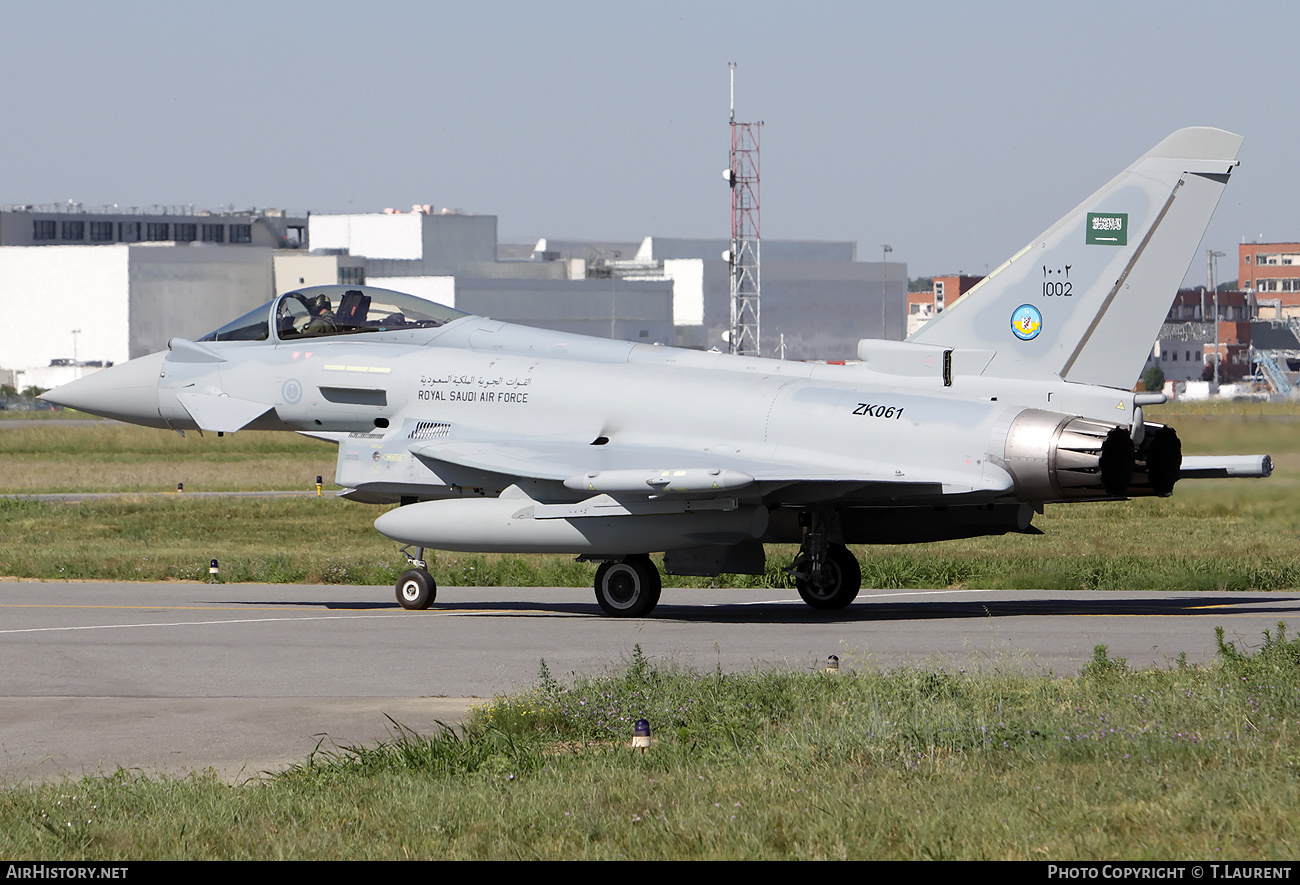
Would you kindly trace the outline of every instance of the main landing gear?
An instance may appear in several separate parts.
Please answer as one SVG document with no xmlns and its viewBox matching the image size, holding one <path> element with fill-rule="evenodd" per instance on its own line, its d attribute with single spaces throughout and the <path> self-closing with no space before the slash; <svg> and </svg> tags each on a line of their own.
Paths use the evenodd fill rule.
<svg viewBox="0 0 1300 885">
<path fill-rule="evenodd" d="M 409 610 L 426 610 L 436 599 L 436 584 L 427 569 L 427 563 L 423 560 L 424 548 L 419 548 L 417 555 L 410 555 L 408 547 L 401 548 L 412 567 L 400 575 L 396 584 L 396 599 L 402 607 Z"/>
<path fill-rule="evenodd" d="M 846 607 L 855 599 L 861 589 L 861 569 L 857 560 L 843 543 L 830 543 L 833 516 L 814 511 L 807 513 L 807 525 L 800 551 L 790 569 L 801 597 L 811 607 L 821 610 L 834 610 Z"/>
<path fill-rule="evenodd" d="M 598 604 L 606 614 L 617 617 L 642 617 L 649 614 L 658 603 L 661 592 L 661 579 L 659 571 L 646 554 L 633 554 L 618 560 L 603 562 L 598 568 L 595 579 L 595 593 Z"/>
</svg>

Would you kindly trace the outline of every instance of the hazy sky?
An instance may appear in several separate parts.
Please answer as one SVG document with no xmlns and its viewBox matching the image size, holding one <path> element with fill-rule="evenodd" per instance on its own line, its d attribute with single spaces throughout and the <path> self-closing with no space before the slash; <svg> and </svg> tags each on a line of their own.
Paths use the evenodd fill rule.
<svg viewBox="0 0 1300 885">
<path fill-rule="evenodd" d="M 316 211 L 369 211 L 427 203 L 498 215 L 501 239 L 557 238 L 727 237 L 730 196 L 720 174 L 727 164 L 728 60 L 737 62 L 737 120 L 762 120 L 762 220 L 764 237 L 857 240 L 860 260 L 879 260 L 882 242 L 917 276 L 994 267 L 1175 128 L 1211 124 L 1246 136 L 1240 161 L 1203 245 L 1229 253 L 1221 277 L 1235 277 L 1235 245 L 1243 239 L 1300 240 L 1297 160 L 1300 5 L 1293 2 L 828 2 L 478 3 L 162 3 L 156 2 L 0 4 L 0 73 L 6 86 L 1 203 L 257 205 Z"/>
</svg>

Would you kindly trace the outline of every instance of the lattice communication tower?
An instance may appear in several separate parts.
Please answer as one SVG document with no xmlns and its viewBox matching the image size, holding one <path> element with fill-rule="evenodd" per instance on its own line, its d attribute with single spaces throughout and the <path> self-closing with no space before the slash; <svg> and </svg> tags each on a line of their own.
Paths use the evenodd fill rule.
<svg viewBox="0 0 1300 885">
<path fill-rule="evenodd" d="M 727 255 L 730 271 L 731 322 L 728 348 L 732 354 L 759 356 L 761 275 L 760 270 L 760 187 L 759 136 L 762 123 L 736 123 L 734 108 L 734 77 L 735 63 L 730 63 L 731 79 L 731 102 L 730 117 L 731 143 L 729 167 L 724 174 L 731 188 L 731 241 Z"/>
</svg>

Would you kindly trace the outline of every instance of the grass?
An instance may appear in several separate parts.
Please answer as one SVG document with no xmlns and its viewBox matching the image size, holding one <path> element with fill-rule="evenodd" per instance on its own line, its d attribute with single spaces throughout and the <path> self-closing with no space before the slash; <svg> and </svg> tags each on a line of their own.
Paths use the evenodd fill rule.
<svg viewBox="0 0 1300 885">
<path fill-rule="evenodd" d="M 110 422 L 74 427 L 52 420 L 44 423 L 0 430 L 0 490 L 11 495 L 68 492 L 173 492 L 180 482 L 190 491 L 272 490 L 314 490 L 316 475 L 332 481 L 335 467 L 335 446 L 292 433 L 248 432 L 221 437 L 191 433 L 183 438 L 177 433 Z"/>
<path fill-rule="evenodd" d="M 1179 404 L 1147 409 L 1149 418 L 1177 426 L 1187 454 L 1270 452 L 1278 466 L 1270 480 L 1218 480 L 1181 483 L 1172 498 L 1051 506 L 1034 523 L 1047 534 L 980 538 L 914 546 L 857 547 L 866 586 L 888 589 L 956 586 L 1015 589 L 1276 590 L 1300 588 L 1300 556 L 1293 541 L 1300 529 L 1300 408 L 1290 403 Z M 69 504 L 0 500 L 0 527 L 8 541 L 0 550 L 0 575 L 41 579 L 206 580 L 209 559 L 219 559 L 224 580 L 386 584 L 407 566 L 394 544 L 372 531 L 379 508 L 329 498 L 225 499 L 146 495 Z M 187 491 L 314 489 L 317 474 L 332 479 L 334 447 L 295 434 L 246 432 L 223 437 L 178 434 L 112 423 L 76 427 L 51 423 L 0 430 L 0 490 L 10 493 L 78 491 L 170 492 L 182 481 Z M 590 582 L 593 569 L 566 556 L 524 556 L 430 553 L 433 576 L 440 585 L 582 586 Z M 773 547 L 764 576 L 720 576 L 720 586 L 789 586 L 783 570 L 794 550 Z M 665 578 L 667 586 L 705 586 L 709 579 Z"/>
<path fill-rule="evenodd" d="M 51 420 L 55 421 L 66 420 L 104 420 L 100 417 L 66 408 L 41 408 L 23 409 L 15 405 L 5 409 L 0 409 L 0 423 L 7 421 L 27 421 L 38 420 L 42 421 Z"/>
<path fill-rule="evenodd" d="M 206 580 L 209 559 L 219 559 L 224 581 L 387 584 L 408 566 L 395 545 L 372 530 L 379 509 L 334 498 L 200 498 L 182 495 L 85 501 L 79 505 L 0 499 L 0 523 L 8 543 L 0 547 L 0 575 L 44 579 L 131 580 Z M 974 539 L 926 545 L 855 548 L 863 567 L 864 586 L 883 589 L 953 587 L 1024 589 L 1275 590 L 1300 588 L 1300 559 L 1294 545 L 1297 517 L 1287 502 L 1268 499 L 1235 506 L 1209 502 L 1144 501 L 1052 508 L 1036 522 L 1047 534 Z M 592 580 L 593 567 L 569 556 L 427 553 L 433 578 L 443 586 L 584 586 Z M 795 548 L 770 548 L 766 575 L 720 576 L 718 586 L 790 586 L 783 570 Z M 709 579 L 664 577 L 666 586 L 708 586 Z"/>
<path fill-rule="evenodd" d="M 1207 666 L 1135 671 L 1100 647 L 1077 678 L 992 666 L 987 672 L 874 668 L 869 660 L 847 661 L 842 675 L 790 671 L 700 672 L 645 658 L 638 647 L 609 672 L 562 683 L 541 666 L 534 688 L 478 707 L 467 729 L 420 736 L 394 724 L 392 739 L 380 745 L 318 752 L 286 773 L 233 787 L 211 777 L 151 778 L 129 773 L 0 791 L 0 856 L 80 858 L 513 859 L 896 859 L 1141 860 L 1185 857 L 1240 860 L 1292 859 L 1300 832 L 1300 742 L 1294 725 L 1300 710 L 1300 645 L 1280 628 L 1255 649 L 1220 643 L 1219 659 Z M 649 719 L 657 742 L 648 754 L 629 749 L 632 722 Z"/>
</svg>

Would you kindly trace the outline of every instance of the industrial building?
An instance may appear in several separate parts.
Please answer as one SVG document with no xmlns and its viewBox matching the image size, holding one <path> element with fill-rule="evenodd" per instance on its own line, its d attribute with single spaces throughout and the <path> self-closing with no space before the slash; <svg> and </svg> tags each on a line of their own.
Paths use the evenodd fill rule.
<svg viewBox="0 0 1300 885">
<path fill-rule="evenodd" d="M 221 210 L 211 211 L 184 206 L 124 207 L 117 206 L 89 207 L 70 202 L 45 205 L 11 205 L 0 207 L 0 246 L 104 245 L 126 243 L 161 243 L 251 246 L 292 249 L 305 247 L 306 216 L 292 216 L 280 209 Z"/>
<path fill-rule="evenodd" d="M 1269 316 L 1277 306 L 1248 289 L 1213 292 L 1200 288 L 1179 290 L 1146 365 L 1159 367 L 1168 383 L 1207 382 L 1214 380 L 1217 360 L 1217 381 L 1223 384 L 1244 382 L 1255 392 L 1288 396 L 1294 388 L 1300 362 L 1300 317 L 1281 315 Z"/>
<path fill-rule="evenodd" d="M 419 206 L 411 212 L 338 216 L 311 215 L 308 228 L 313 257 L 363 259 L 366 282 L 427 297 L 481 315 L 563 331 L 707 349 L 727 349 L 730 324 L 730 264 L 724 257 L 728 240 L 646 237 L 640 244 L 543 238 L 531 243 L 498 244 L 495 217 L 433 211 Z M 795 359 L 852 359 L 858 338 L 903 338 L 906 327 L 906 264 L 857 261 L 854 242 L 765 240 L 762 244 L 762 355 Z M 307 275 L 281 275 L 277 264 L 277 278 L 298 285 Z"/>
<path fill-rule="evenodd" d="M 760 353 L 764 356 L 803 360 L 855 359 L 857 341 L 862 338 L 903 339 L 906 328 L 907 269 L 905 263 L 856 261 L 856 242 L 765 240 L 762 244 L 762 280 Z M 672 280 L 675 318 L 679 346 L 727 350 L 731 319 L 730 286 L 731 265 L 723 256 L 729 245 L 727 240 L 646 237 L 632 258 L 609 261 L 610 272 L 627 280 Z"/>
<path fill-rule="evenodd" d="M 320 283 L 367 284 L 392 288 L 493 318 L 563 331 L 642 342 L 727 350 L 730 319 L 728 240 L 646 237 L 640 242 L 542 239 L 525 243 L 498 243 L 496 216 L 418 206 L 407 212 L 293 216 L 279 210 L 209 212 L 183 207 L 85 209 L 76 204 L 0 208 L 0 299 L 17 308 L 0 332 L 0 382 L 48 387 L 71 380 L 92 363 L 109 364 L 163 349 L 171 337 L 197 337 L 282 292 Z M 773 240 L 762 242 L 762 355 L 792 359 L 852 359 L 859 337 L 903 338 L 906 327 L 906 264 L 857 261 L 854 242 Z"/>
</svg>

